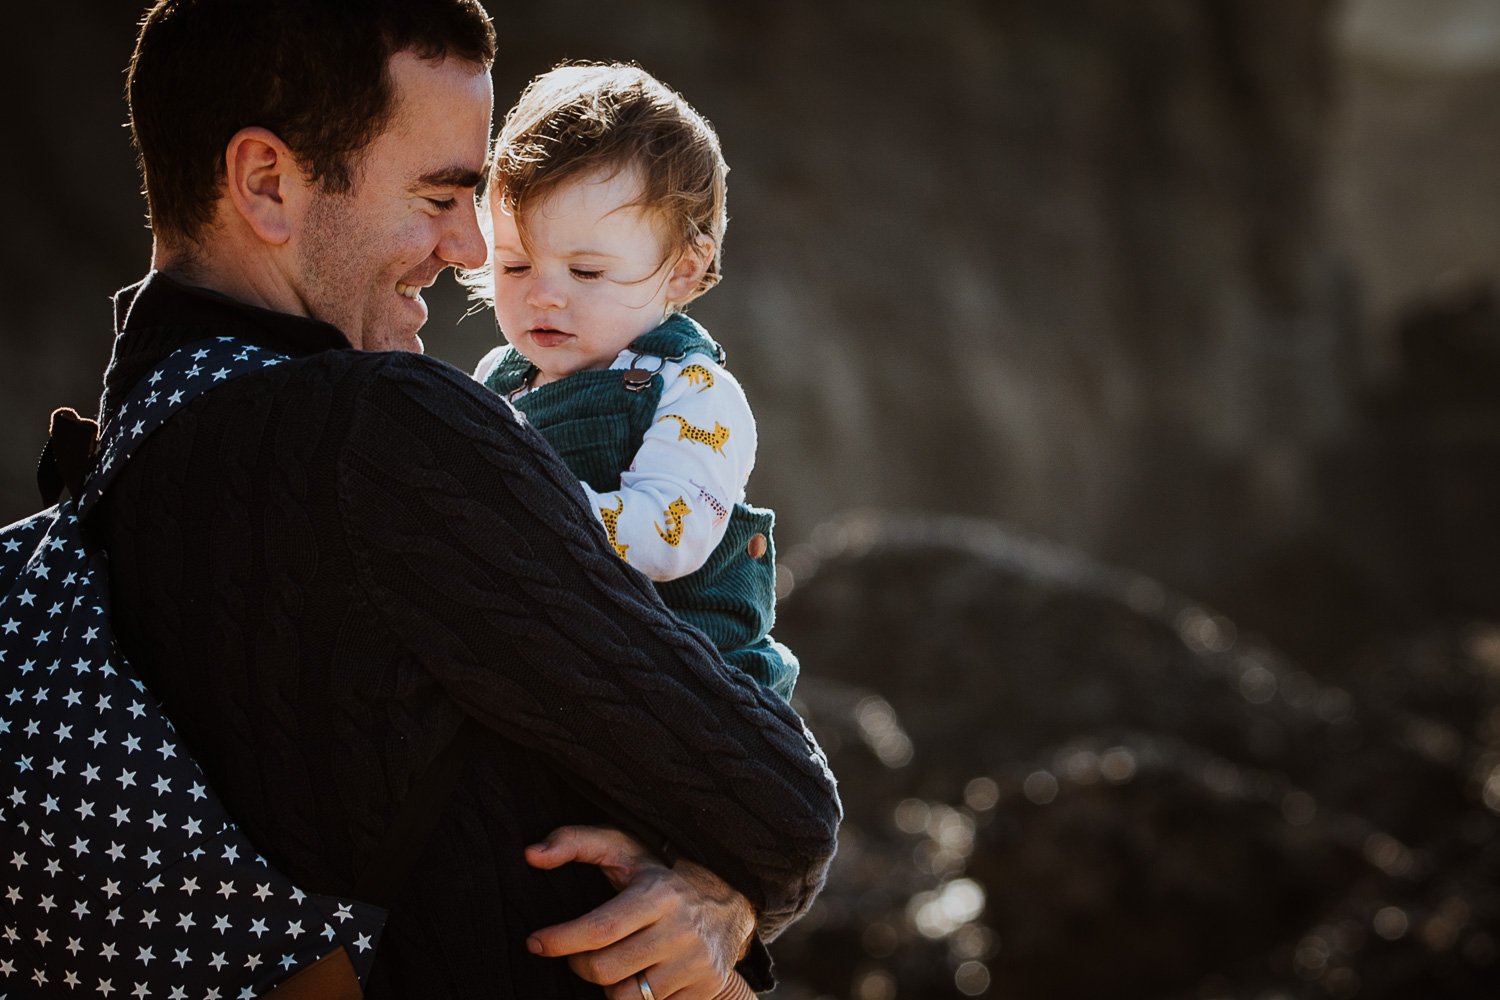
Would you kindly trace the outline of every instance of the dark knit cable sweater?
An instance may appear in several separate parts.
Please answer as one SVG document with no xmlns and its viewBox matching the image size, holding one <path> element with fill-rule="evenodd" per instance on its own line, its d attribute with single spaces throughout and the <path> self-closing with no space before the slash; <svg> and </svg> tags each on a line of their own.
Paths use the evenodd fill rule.
<svg viewBox="0 0 1500 1000">
<path fill-rule="evenodd" d="M 822 754 L 795 714 L 744 675 L 725 668 L 708 642 L 667 613 L 648 582 L 615 557 L 568 469 L 505 403 L 449 365 L 413 354 L 356 352 L 333 326 L 253 308 L 154 274 L 117 297 L 117 338 L 101 404 L 102 418 L 171 349 L 205 336 L 230 334 L 293 356 L 292 361 L 225 384 L 187 406 L 141 447 L 90 521 L 110 557 L 112 620 L 121 646 L 170 715 L 238 822 L 268 858 L 309 889 L 349 895 L 414 780 L 449 741 L 466 714 L 484 727 L 389 917 L 371 996 L 561 998 L 601 996 L 560 963 L 525 952 L 527 932 L 580 915 L 613 895 L 596 869 L 578 864 L 545 873 L 527 867 L 521 849 L 562 823 L 614 821 L 652 834 L 714 871 L 753 901 L 768 939 L 810 904 L 833 853 L 840 806 Z"/>
</svg>

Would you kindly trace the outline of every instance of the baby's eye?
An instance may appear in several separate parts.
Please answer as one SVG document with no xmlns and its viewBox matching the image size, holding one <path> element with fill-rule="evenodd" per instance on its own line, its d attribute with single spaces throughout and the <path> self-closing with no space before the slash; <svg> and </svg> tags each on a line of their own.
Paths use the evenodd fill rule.
<svg viewBox="0 0 1500 1000">
<path fill-rule="evenodd" d="M 526 274 L 530 269 L 530 265 L 521 264 L 516 265 L 502 265 L 500 269 L 502 274 L 509 276 L 518 276 Z"/>
<path fill-rule="evenodd" d="M 601 270 L 593 270 L 575 267 L 570 269 L 571 274 L 577 279 L 583 281 L 591 281 L 596 280 L 602 277 L 604 272 Z"/>
</svg>

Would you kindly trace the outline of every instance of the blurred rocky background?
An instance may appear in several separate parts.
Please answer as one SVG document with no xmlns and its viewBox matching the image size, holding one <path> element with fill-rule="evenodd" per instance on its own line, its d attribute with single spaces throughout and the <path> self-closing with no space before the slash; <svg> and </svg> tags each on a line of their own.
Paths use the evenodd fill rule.
<svg viewBox="0 0 1500 1000">
<path fill-rule="evenodd" d="M 992 997 L 1190 1000 L 1500 996 L 1500 407 L 1500 0 L 844 0 L 718 4 L 667 1 L 488 3 L 502 36 L 497 102 L 561 58 L 634 59 L 685 93 L 718 126 L 732 166 L 725 283 L 693 308 L 725 344 L 758 412 L 763 446 L 751 497 L 780 511 L 781 636 L 800 651 L 807 671 L 797 698 L 841 774 L 849 819 L 827 893 L 775 947 L 788 1000 Z M 31 4 L 0 70 L 8 102 L 4 271 L 14 290 L 0 322 L 0 521 L 35 509 L 31 471 L 52 405 L 92 407 L 110 342 L 108 294 L 143 274 L 150 249 L 119 94 L 140 2 Z M 451 284 L 434 297 L 428 351 L 470 368 L 497 334 Z"/>
</svg>

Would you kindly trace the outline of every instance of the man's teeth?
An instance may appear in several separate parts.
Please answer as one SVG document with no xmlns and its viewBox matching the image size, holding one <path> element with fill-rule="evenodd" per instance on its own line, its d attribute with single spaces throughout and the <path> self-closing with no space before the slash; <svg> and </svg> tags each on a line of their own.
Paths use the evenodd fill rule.
<svg viewBox="0 0 1500 1000">
<path fill-rule="evenodd" d="M 410 299 L 415 299 L 419 297 L 421 290 L 421 286 L 399 283 L 396 285 L 397 293 Z"/>
</svg>

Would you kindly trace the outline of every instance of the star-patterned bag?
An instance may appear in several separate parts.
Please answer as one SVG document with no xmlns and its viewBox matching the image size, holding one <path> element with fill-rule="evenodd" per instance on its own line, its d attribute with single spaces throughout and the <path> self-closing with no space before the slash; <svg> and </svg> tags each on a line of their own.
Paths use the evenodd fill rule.
<svg viewBox="0 0 1500 1000">
<path fill-rule="evenodd" d="M 261 857 L 232 821 L 158 706 L 116 648 L 109 628 L 107 563 L 84 543 L 80 518 L 128 459 L 131 451 L 175 411 L 215 384 L 281 362 L 282 357 L 228 337 L 177 350 L 131 393 L 103 434 L 97 466 L 77 496 L 0 530 L 0 761 L 10 778 L 0 789 L 0 996 L 90 995 L 191 1000 L 258 997 L 341 946 L 364 982 L 385 913 L 357 901 L 306 894 Z"/>
</svg>

